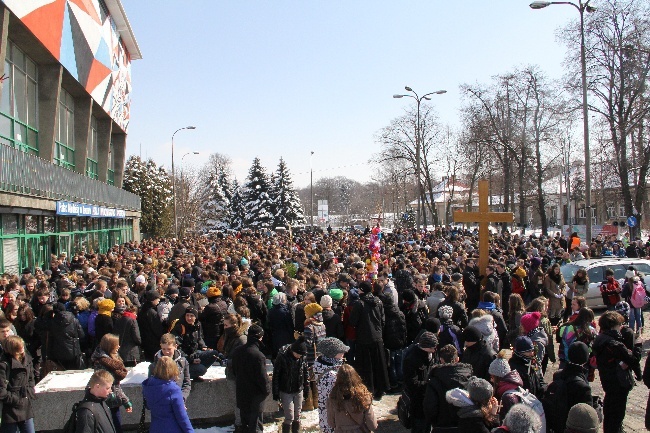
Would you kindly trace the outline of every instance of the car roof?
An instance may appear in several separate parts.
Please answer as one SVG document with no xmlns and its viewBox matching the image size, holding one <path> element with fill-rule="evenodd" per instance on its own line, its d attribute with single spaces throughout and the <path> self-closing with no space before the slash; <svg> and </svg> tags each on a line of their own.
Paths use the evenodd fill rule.
<svg viewBox="0 0 650 433">
<path fill-rule="evenodd" d="M 576 261 L 571 263 L 577 266 L 587 268 L 593 267 L 599 265 L 604 266 L 618 264 L 646 263 L 650 265 L 650 260 L 645 259 L 633 258 L 597 258 L 595 259 L 585 259 Z"/>
</svg>

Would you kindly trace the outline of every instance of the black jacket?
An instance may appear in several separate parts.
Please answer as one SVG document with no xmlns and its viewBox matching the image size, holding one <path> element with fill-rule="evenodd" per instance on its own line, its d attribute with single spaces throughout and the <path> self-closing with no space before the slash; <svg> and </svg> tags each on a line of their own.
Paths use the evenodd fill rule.
<svg viewBox="0 0 650 433">
<path fill-rule="evenodd" d="M 428 316 L 426 309 L 418 299 L 413 303 L 416 305 L 410 305 L 404 310 L 404 314 L 407 333 L 406 340 L 406 344 L 408 345 L 412 344 L 423 328 Z"/>
<path fill-rule="evenodd" d="M 160 349 L 160 339 L 164 332 L 162 324 L 155 307 L 149 302 L 145 302 L 141 311 L 137 318 L 137 322 L 139 327 L 142 343 L 142 347 L 147 357 L 151 358 Z"/>
<path fill-rule="evenodd" d="M 114 333 L 114 327 L 113 318 L 109 315 L 101 314 L 97 314 L 95 321 L 95 345 L 98 345 L 104 335 Z"/>
<path fill-rule="evenodd" d="M 127 315 L 115 315 L 113 319 L 113 333 L 119 337 L 119 342 L 120 346 L 119 351 L 119 355 L 125 363 L 134 362 L 139 362 L 140 358 L 140 346 L 142 343 L 140 332 L 136 319 Z"/>
<path fill-rule="evenodd" d="M 110 410 L 105 403 L 105 399 L 101 399 L 96 397 L 87 390 L 84 399 L 79 404 L 77 411 L 76 433 L 116 433 Z"/>
<path fill-rule="evenodd" d="M 469 379 L 472 375 L 472 368 L 470 364 L 460 363 L 436 365 L 432 368 L 430 372 L 422 405 L 426 419 L 435 427 L 452 427 L 458 424 L 457 408 L 446 401 L 446 392 L 455 388 L 465 388 Z"/>
<path fill-rule="evenodd" d="M 471 365 L 475 376 L 482 378 L 488 381 L 490 380 L 490 375 L 488 371 L 490 365 L 497 355 L 492 348 L 487 345 L 484 339 L 471 346 L 464 349 L 461 360 L 464 363 Z"/>
<path fill-rule="evenodd" d="M 405 352 L 402 365 L 404 385 L 404 391 L 409 395 L 412 404 L 411 409 L 414 418 L 425 418 L 424 411 L 422 405 L 422 401 L 424 397 L 429 373 L 433 365 L 433 357 L 420 348 L 418 344 L 412 344 Z"/>
<path fill-rule="evenodd" d="M 627 364 L 632 369 L 639 367 L 639 360 L 625 344 L 622 336 L 620 332 L 612 330 L 607 330 L 600 333 L 595 339 L 592 348 L 592 350 L 596 357 L 600 379 L 605 393 L 612 391 L 620 391 L 621 387 L 617 378 L 616 368 L 621 361 Z"/>
<path fill-rule="evenodd" d="M 546 388 L 541 368 L 537 363 L 535 357 L 529 360 L 521 357 L 514 352 L 512 357 L 509 361 L 509 364 L 512 370 L 516 370 L 519 374 L 522 380 L 524 389 L 526 389 L 540 399 L 544 396 L 545 388 Z"/>
<path fill-rule="evenodd" d="M 290 309 L 288 304 L 278 304 L 273 306 L 269 313 L 268 320 L 269 320 L 268 327 L 270 331 L 272 344 L 272 353 L 275 355 L 285 345 L 294 341 L 294 333 L 293 320 Z"/>
<path fill-rule="evenodd" d="M 323 318 L 323 322 L 326 328 L 326 337 L 334 337 L 342 341 L 345 341 L 344 330 L 342 321 L 341 316 L 337 314 L 331 309 L 324 309 L 322 312 Z"/>
<path fill-rule="evenodd" d="M 204 337 L 209 343 L 209 348 L 214 348 L 222 332 L 223 319 L 227 312 L 228 306 L 221 296 L 213 299 L 209 299 L 209 303 L 204 307 L 203 311 L 199 314 L 198 318 L 203 328 Z"/>
<path fill-rule="evenodd" d="M 357 344 L 367 344 L 375 342 L 382 341 L 383 335 L 383 330 L 385 323 L 385 317 L 382 303 L 379 299 L 370 293 L 363 293 L 358 302 L 354 303 L 350 317 L 350 324 L 356 328 L 356 340 Z"/>
<path fill-rule="evenodd" d="M 56 312 L 51 319 L 37 320 L 37 330 L 45 332 L 43 339 L 46 348 L 47 358 L 58 361 L 70 361 L 81 354 L 80 341 L 84 336 L 83 330 L 79 322 L 73 314 L 64 310 L 63 312 Z M 42 329 L 43 325 L 46 328 Z"/>
<path fill-rule="evenodd" d="M 232 370 L 235 376 L 236 388 L 236 403 L 240 408 L 254 397 L 259 396 L 268 396 L 271 391 L 270 383 L 266 369 L 266 359 L 259 347 L 259 341 L 255 340 L 250 340 L 243 346 L 236 350 L 231 359 Z"/>
<path fill-rule="evenodd" d="M 383 303 L 385 315 L 385 326 L 383 332 L 384 347 L 390 350 L 398 350 L 403 348 L 406 346 L 407 334 L 407 329 L 406 320 L 404 314 L 393 301 L 392 296 L 379 296 Z"/>
<path fill-rule="evenodd" d="M 35 384 L 34 373 L 31 356 L 26 352 L 24 362 L 18 361 L 5 352 L 0 357 L 0 400 L 3 404 L 2 413 L 2 422 L 13 423 L 24 421 L 34 417 L 32 402 L 35 397 L 34 388 Z"/>
<path fill-rule="evenodd" d="M 588 371 L 583 367 L 576 365 L 567 363 L 566 367 L 562 370 L 557 372 L 553 375 L 553 381 L 562 380 L 566 383 L 567 399 L 566 411 L 560 414 L 555 415 L 564 419 L 558 419 L 556 425 L 566 425 L 566 417 L 570 408 L 579 403 L 585 403 L 592 407 L 593 402 L 591 388 L 587 377 Z"/>
<path fill-rule="evenodd" d="M 443 306 L 451 306 L 453 310 L 452 321 L 463 330 L 468 324 L 468 318 L 467 314 L 463 305 L 458 302 L 453 302 L 447 299 L 446 299 L 439 304 L 438 309 Z"/>
<path fill-rule="evenodd" d="M 273 400 L 279 400 L 280 392 L 291 394 L 297 393 L 308 389 L 308 381 L 307 364 L 304 356 L 296 359 L 291 350 L 291 345 L 287 344 L 281 348 L 275 360 L 273 373 L 272 384 Z"/>
<path fill-rule="evenodd" d="M 186 322 L 185 317 L 182 317 L 175 325 L 171 332 L 175 336 L 178 346 L 189 361 L 198 358 L 200 350 L 206 348 L 206 346 L 203 337 L 202 329 L 198 320 L 196 320 L 194 325 L 191 325 Z"/>
</svg>

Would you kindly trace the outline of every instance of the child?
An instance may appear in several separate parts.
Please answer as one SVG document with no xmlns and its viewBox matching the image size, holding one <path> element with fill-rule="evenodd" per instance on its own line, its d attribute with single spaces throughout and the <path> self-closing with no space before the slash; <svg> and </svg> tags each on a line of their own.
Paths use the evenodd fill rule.
<svg viewBox="0 0 650 433">
<path fill-rule="evenodd" d="M 276 401 L 281 401 L 285 419 L 282 425 L 282 433 L 298 433 L 300 430 L 300 417 L 303 400 L 303 396 L 309 392 L 309 382 L 307 366 L 305 358 L 307 351 L 307 346 L 304 337 L 300 336 L 294 343 L 283 346 L 279 351 L 274 363 L 274 367 L 272 384 L 273 398 Z"/>
<path fill-rule="evenodd" d="M 170 333 L 162 335 L 160 343 L 161 350 L 154 355 L 154 359 L 149 368 L 149 377 L 153 376 L 153 371 L 158 359 L 164 356 L 168 356 L 176 362 L 179 372 L 176 382 L 181 389 L 184 401 L 186 402 L 191 390 L 191 383 L 189 369 L 189 364 L 187 360 L 179 350 L 175 337 Z"/>
<path fill-rule="evenodd" d="M 120 406 L 124 406 L 128 413 L 132 412 L 132 404 L 129 399 L 120 387 L 120 381 L 124 379 L 128 373 L 121 358 L 118 353 L 119 347 L 119 337 L 113 334 L 105 334 L 102 338 L 99 345 L 96 349 L 91 358 L 95 370 L 103 369 L 109 372 L 113 376 L 112 395 L 107 399 L 106 403 L 111 410 L 116 433 L 122 433 L 121 422 Z"/>
<path fill-rule="evenodd" d="M 97 370 L 92 375 L 87 385 L 84 399 L 80 402 L 77 411 L 77 419 L 76 432 L 81 433 L 103 433 L 116 431 L 113 422 L 112 417 L 108 416 L 109 410 L 105 403 L 108 396 L 112 393 L 113 377 L 107 370 Z"/>
</svg>

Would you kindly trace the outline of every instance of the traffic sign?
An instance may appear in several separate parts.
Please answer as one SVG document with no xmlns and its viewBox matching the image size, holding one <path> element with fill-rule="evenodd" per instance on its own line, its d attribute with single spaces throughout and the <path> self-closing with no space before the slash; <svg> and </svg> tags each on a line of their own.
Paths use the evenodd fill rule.
<svg viewBox="0 0 650 433">
<path fill-rule="evenodd" d="M 629 216 L 627 219 L 627 225 L 630 227 L 635 227 L 637 224 L 637 220 L 635 216 Z"/>
</svg>

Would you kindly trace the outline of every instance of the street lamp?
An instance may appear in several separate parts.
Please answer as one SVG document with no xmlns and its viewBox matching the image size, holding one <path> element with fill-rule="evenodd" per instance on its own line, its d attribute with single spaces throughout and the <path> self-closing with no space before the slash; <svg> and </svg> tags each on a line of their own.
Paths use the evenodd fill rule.
<svg viewBox="0 0 650 433">
<path fill-rule="evenodd" d="M 313 186 L 313 174 L 312 159 L 315 151 L 311 151 L 310 156 L 310 198 L 311 196 L 310 205 L 310 230 L 313 230 L 313 203 L 314 199 Z"/>
<path fill-rule="evenodd" d="M 428 93 L 420 97 L 419 95 L 408 86 L 404 86 L 406 91 L 414 94 L 394 94 L 393 97 L 397 99 L 405 97 L 413 98 L 417 103 L 417 112 L 416 135 L 415 137 L 416 141 L 416 166 L 417 188 L 418 192 L 417 201 L 416 226 L 418 231 L 420 229 L 421 215 L 421 203 L 422 189 L 420 172 L 421 174 L 421 164 L 420 160 L 421 146 L 420 109 L 421 100 L 431 100 L 430 96 L 436 94 L 443 94 L 447 92 L 446 90 L 440 90 Z"/>
<path fill-rule="evenodd" d="M 175 178 L 174 155 L 174 137 L 179 131 L 188 129 L 193 130 L 197 128 L 194 126 L 189 126 L 177 129 L 172 135 L 171 143 L 172 145 L 171 154 L 172 152 L 172 195 L 173 203 L 174 225 L 174 234 L 176 238 L 178 235 L 178 225 L 176 207 L 175 182 Z"/>
<path fill-rule="evenodd" d="M 590 13 L 596 11 L 595 7 L 589 5 L 591 0 L 578 0 L 578 3 L 567 1 L 535 1 L 530 4 L 531 9 L 541 9 L 551 5 L 559 4 L 562 5 L 570 5 L 576 8 L 580 15 L 580 30 L 581 42 L 580 51 L 581 57 L 582 91 L 583 129 L 585 168 L 585 188 L 586 192 L 585 196 L 586 216 L 586 241 L 588 245 L 591 241 L 592 237 L 592 222 L 591 189 L 590 166 L 589 124 L 588 119 L 587 85 L 586 68 L 585 36 L 584 21 L 584 12 Z"/>
</svg>

